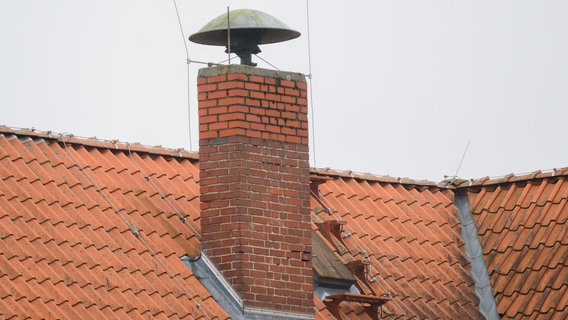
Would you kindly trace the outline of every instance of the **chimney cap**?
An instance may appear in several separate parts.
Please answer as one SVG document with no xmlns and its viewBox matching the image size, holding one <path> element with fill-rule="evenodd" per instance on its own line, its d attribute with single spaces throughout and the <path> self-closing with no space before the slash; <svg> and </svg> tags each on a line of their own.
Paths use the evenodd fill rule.
<svg viewBox="0 0 568 320">
<path fill-rule="evenodd" d="M 228 12 L 230 25 L 228 25 L 227 13 L 222 14 L 208 23 L 196 33 L 192 34 L 189 38 L 190 41 L 201 44 L 220 46 L 227 46 L 228 42 L 228 30 L 230 26 L 230 41 L 231 51 L 237 54 L 241 59 L 241 64 L 254 65 L 250 60 L 250 55 L 261 52 L 257 45 L 280 42 L 294 39 L 300 36 L 300 32 L 291 29 L 280 20 L 262 11 L 250 9 L 239 9 Z"/>
</svg>

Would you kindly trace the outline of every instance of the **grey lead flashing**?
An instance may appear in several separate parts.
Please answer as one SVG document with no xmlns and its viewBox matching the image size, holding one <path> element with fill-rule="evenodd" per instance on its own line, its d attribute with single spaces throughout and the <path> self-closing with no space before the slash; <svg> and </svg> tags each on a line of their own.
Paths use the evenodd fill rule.
<svg viewBox="0 0 568 320">
<path fill-rule="evenodd" d="M 260 308 L 246 307 L 244 309 L 245 319 L 248 320 L 314 320 L 314 314 L 299 313 L 271 310 L 264 309 Z"/>
<path fill-rule="evenodd" d="M 198 258 L 192 259 L 186 255 L 180 258 L 183 262 L 191 271 L 217 302 L 233 320 L 314 320 L 314 314 L 298 313 L 264 309 L 244 306 L 241 298 L 235 290 L 230 285 L 207 256 L 204 252 Z"/>
<path fill-rule="evenodd" d="M 243 304 L 242 300 L 208 258 L 204 252 L 201 256 L 193 260 L 184 255 L 181 259 L 184 263 L 194 274 L 199 281 L 207 290 L 231 318 L 235 320 L 244 320 L 245 318 L 243 312 Z"/>
<path fill-rule="evenodd" d="M 461 225 L 461 236 L 465 244 L 466 256 L 471 264 L 471 275 L 475 283 L 475 292 L 480 301 L 479 308 L 480 313 L 487 319 L 501 319 L 496 309 L 496 305 L 487 269 L 483 257 L 482 247 L 478 237 L 477 227 L 474 221 L 467 195 L 461 195 L 455 194 L 454 203 L 458 210 L 458 219 Z"/>
</svg>

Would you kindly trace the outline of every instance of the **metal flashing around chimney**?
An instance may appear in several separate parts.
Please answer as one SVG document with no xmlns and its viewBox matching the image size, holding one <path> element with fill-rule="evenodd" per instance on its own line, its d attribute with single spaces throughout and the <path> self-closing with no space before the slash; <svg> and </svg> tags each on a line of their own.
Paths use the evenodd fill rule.
<svg viewBox="0 0 568 320">
<path fill-rule="evenodd" d="M 204 252 L 202 252 L 198 259 L 189 259 L 188 256 L 183 256 L 181 259 L 186 266 L 190 269 L 202 285 L 210 292 L 213 297 L 231 318 L 235 320 L 239 320 L 244 319 L 243 314 L 243 301 L 217 269 Z"/>
<path fill-rule="evenodd" d="M 261 308 L 245 307 L 244 311 L 244 315 L 246 320 L 311 320 L 315 319 L 314 314 L 287 312 L 271 310 Z"/>
<path fill-rule="evenodd" d="M 183 256 L 181 259 L 184 263 L 193 273 L 202 285 L 210 292 L 213 297 L 225 311 L 234 320 L 266 320 L 270 319 L 281 320 L 309 320 L 314 319 L 313 314 L 287 312 L 277 311 L 259 308 L 245 307 L 241 298 L 217 269 L 205 253 L 202 253 L 198 259 L 191 259 L 187 256 Z"/>
</svg>

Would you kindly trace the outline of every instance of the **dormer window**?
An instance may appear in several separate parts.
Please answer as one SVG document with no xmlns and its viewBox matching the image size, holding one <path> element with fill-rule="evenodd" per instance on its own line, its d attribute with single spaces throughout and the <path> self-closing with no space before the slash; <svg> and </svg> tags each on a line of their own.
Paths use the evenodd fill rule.
<svg viewBox="0 0 568 320">
<path fill-rule="evenodd" d="M 314 279 L 314 293 L 322 302 L 327 296 L 344 293 L 360 294 L 359 289 L 355 286 L 356 280 L 351 271 L 342 263 L 319 235 L 312 233 L 312 248 L 314 257 L 313 261 Z"/>
</svg>

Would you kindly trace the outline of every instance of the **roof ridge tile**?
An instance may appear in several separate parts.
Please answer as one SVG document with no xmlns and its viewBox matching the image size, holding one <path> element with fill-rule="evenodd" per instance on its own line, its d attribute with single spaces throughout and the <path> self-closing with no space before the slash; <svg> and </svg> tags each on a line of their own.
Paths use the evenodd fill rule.
<svg viewBox="0 0 568 320">
<path fill-rule="evenodd" d="M 561 168 L 556 168 L 543 170 L 539 170 L 528 173 L 514 174 L 509 174 L 504 176 L 498 177 L 485 177 L 477 179 L 464 180 L 460 180 L 457 186 L 458 189 L 479 186 L 484 186 L 504 184 L 519 182 L 524 181 L 536 180 L 554 178 L 568 176 L 568 167 Z"/>
</svg>

